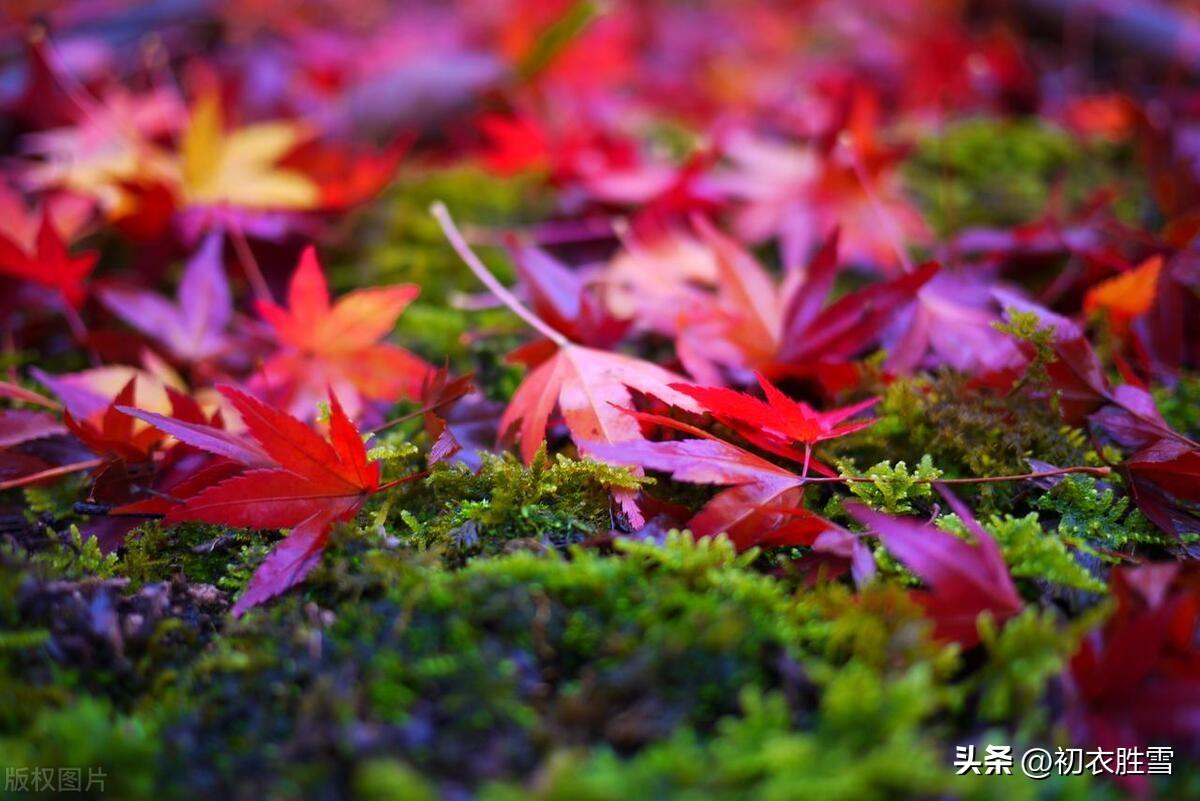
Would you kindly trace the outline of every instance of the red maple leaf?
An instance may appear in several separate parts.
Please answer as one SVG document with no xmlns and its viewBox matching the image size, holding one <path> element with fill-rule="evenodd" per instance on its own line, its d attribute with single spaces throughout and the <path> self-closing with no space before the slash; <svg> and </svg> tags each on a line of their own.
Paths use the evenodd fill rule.
<svg viewBox="0 0 1200 801">
<path fill-rule="evenodd" d="M 394 176 L 400 162 L 411 145 L 413 136 L 402 136 L 381 150 L 359 149 L 316 141 L 304 143 L 281 162 L 283 166 L 294 169 L 306 176 L 318 186 L 320 194 L 319 206 L 325 211 L 344 211 L 369 200 L 380 192 Z"/>
<path fill-rule="evenodd" d="M 602 298 L 579 275 L 540 248 L 520 244 L 510 239 L 509 247 L 519 278 L 533 308 L 537 315 L 553 328 L 574 342 L 601 349 L 609 349 L 620 340 L 629 328 L 631 321 L 618 319 L 612 316 Z"/>
<path fill-rule="evenodd" d="M 939 640 L 959 643 L 968 649 L 979 642 L 978 617 L 987 612 L 999 623 L 1019 613 L 1022 605 L 999 548 L 992 537 L 978 524 L 968 510 L 949 493 L 943 493 L 977 542 L 973 545 L 926 522 L 888 516 L 856 503 L 846 505 L 847 511 L 881 540 L 887 549 L 926 584 L 930 591 L 917 593 L 916 597 L 935 624 L 934 636 Z"/>
<path fill-rule="evenodd" d="M 676 481 L 729 487 L 716 495 L 686 523 L 695 536 L 703 538 L 725 533 L 739 549 L 751 548 L 767 538 L 775 545 L 785 544 L 771 534 L 787 521 L 787 511 L 799 505 L 804 478 L 745 449 L 678 421 L 652 414 L 630 413 L 629 418 L 657 423 L 694 434 L 696 438 L 661 442 L 637 441 L 618 443 L 591 443 L 586 447 L 589 453 L 608 462 L 664 472 Z"/>
<path fill-rule="evenodd" d="M 716 294 L 713 301 L 682 312 L 675 348 L 690 373 L 714 384 L 720 367 L 736 371 L 754 368 L 772 374 L 813 375 L 832 365 L 853 358 L 881 340 L 886 328 L 899 318 L 903 309 L 916 300 L 917 292 L 938 272 L 938 265 L 930 263 L 891 280 L 873 284 L 828 303 L 839 268 L 837 259 L 839 235 L 835 228 L 803 271 L 792 270 L 780 285 L 745 249 L 698 215 L 692 219 L 701 238 L 713 252 L 717 266 Z"/>
<path fill-rule="evenodd" d="M 420 291 L 414 284 L 354 290 L 333 303 L 314 247 L 306 248 L 290 283 L 287 309 L 265 299 L 258 302 L 259 313 L 271 325 L 282 348 L 267 361 L 251 386 L 264 397 L 298 417 L 311 417 L 329 387 L 341 398 L 350 416 L 357 416 L 365 400 L 390 402 L 417 397 L 429 367 L 421 358 L 396 345 L 379 341 L 393 329 L 397 318 Z"/>
<path fill-rule="evenodd" d="M 797 508 L 810 467 L 828 476 L 836 473 L 810 458 L 813 444 L 860 430 L 875 421 L 844 422 L 875 403 L 877 398 L 822 414 L 786 396 L 774 384 L 759 376 L 767 401 L 724 388 L 671 384 L 669 388 L 695 400 L 701 408 L 753 444 L 769 452 L 801 463 L 803 467 L 799 474 L 685 422 L 658 414 L 639 412 L 618 404 L 613 407 L 634 423 L 648 423 L 694 435 L 697 439 L 656 442 L 579 442 L 581 451 L 617 464 L 666 472 L 678 481 L 731 487 L 710 500 L 687 524 L 696 536 L 704 537 L 726 532 L 740 549 L 758 545 L 813 544 L 813 537 L 836 526 L 817 517 L 820 526 L 814 530 L 812 519 L 795 520 L 797 513 L 812 518 Z"/>
<path fill-rule="evenodd" d="M 523 349 L 513 356 L 531 365 L 531 369 L 514 395 L 500 422 L 502 436 L 519 438 L 523 459 L 530 462 L 545 438 L 552 411 L 559 409 L 574 440 L 583 453 L 595 443 L 627 442 L 642 439 L 638 422 L 620 410 L 633 404 L 630 388 L 692 412 L 700 411 L 692 399 L 672 388 L 682 377 L 649 362 L 633 357 L 576 344 L 527 308 L 499 283 L 468 247 L 443 207 L 436 205 L 434 212 L 455 249 L 480 279 L 497 297 L 548 340 Z"/>
<path fill-rule="evenodd" d="M 791 399 L 761 374 L 755 374 L 765 395 L 765 401 L 727 388 L 674 384 L 673 388 L 695 399 L 705 411 L 755 445 L 767 451 L 803 463 L 803 476 L 811 469 L 828 477 L 837 474 L 829 468 L 812 460 L 812 447 L 819 442 L 847 435 L 873 424 L 875 420 L 845 422 L 880 401 L 878 397 L 826 412 L 819 412 L 805 403 Z M 803 450 L 797 451 L 796 444 L 803 445 Z"/>
<path fill-rule="evenodd" d="M 451 379 L 448 368 L 442 367 L 429 373 L 423 385 L 421 394 L 422 414 L 425 431 L 431 442 L 429 461 L 431 465 L 451 458 L 463 449 L 463 445 L 455 434 L 450 418 L 454 404 L 472 391 L 474 377 L 470 374 Z"/>
<path fill-rule="evenodd" d="M 122 412 L 119 407 L 131 407 L 135 404 L 136 380 L 136 376 L 127 382 L 97 421 L 77 420 L 68 412 L 64 412 L 64 424 L 89 450 L 101 455 L 109 455 L 135 462 L 149 461 L 153 448 L 162 440 L 162 434 L 152 428 L 135 428 L 135 420 Z"/>
<path fill-rule="evenodd" d="M 229 386 L 219 388 L 243 419 L 254 445 L 239 448 L 231 438 L 148 415 L 142 415 L 187 443 L 221 456 L 259 462 L 263 454 L 274 466 L 247 469 L 184 498 L 166 514 L 165 522 L 196 521 L 250 528 L 290 528 L 294 529 L 271 553 L 255 573 L 233 611 L 235 616 L 299 583 L 317 563 L 327 541 L 331 523 L 352 518 L 368 495 L 380 489 L 380 464 L 367 461 L 365 444 L 335 395 L 330 393 L 330 438 L 328 442 L 301 421 Z"/>
<path fill-rule="evenodd" d="M 72 257 L 52 219 L 49 211 L 44 209 L 33 252 L 28 252 L 12 240 L 0 234 L 0 273 L 39 284 L 56 291 L 72 307 L 80 307 L 86 294 L 83 282 L 95 266 L 98 256 L 97 252 L 87 251 Z"/>
<path fill-rule="evenodd" d="M 1074 741 L 1081 746 L 1115 749 L 1174 743 L 1194 753 L 1200 744 L 1200 649 L 1197 645 L 1200 628 L 1200 575 L 1193 565 L 1160 563 L 1114 570 L 1110 586 L 1118 607 L 1105 624 L 1084 639 L 1064 676 L 1067 706 L 1065 720 Z M 1148 790 L 1146 775 L 1127 775 L 1117 779 L 1132 791 Z"/>
<path fill-rule="evenodd" d="M 1186 439 L 1164 437 L 1131 455 L 1122 468 L 1128 479 L 1131 497 L 1145 516 L 1165 531 L 1180 537 L 1192 533 L 1200 532 L 1200 446 Z"/>
</svg>

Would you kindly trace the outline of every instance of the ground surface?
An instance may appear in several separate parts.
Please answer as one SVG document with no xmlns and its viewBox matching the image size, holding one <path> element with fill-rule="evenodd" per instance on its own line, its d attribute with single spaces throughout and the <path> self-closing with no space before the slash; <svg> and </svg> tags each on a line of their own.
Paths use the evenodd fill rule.
<svg viewBox="0 0 1200 801">
<path fill-rule="evenodd" d="M 1186 3 L 1040 3 L 665 3 L 271 3 L 43 3 L 4 22 L 0 72 L 0 369 L 0 755 L 5 798 L 450 799 L 1087 799 L 1200 798 L 1200 93 L 1200 20 Z"/>
</svg>

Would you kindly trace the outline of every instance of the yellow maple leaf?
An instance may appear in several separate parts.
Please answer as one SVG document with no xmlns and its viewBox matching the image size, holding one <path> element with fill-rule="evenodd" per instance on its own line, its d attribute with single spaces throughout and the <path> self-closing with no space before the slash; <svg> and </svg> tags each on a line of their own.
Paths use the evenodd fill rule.
<svg viewBox="0 0 1200 801">
<path fill-rule="evenodd" d="M 1152 304 L 1156 294 L 1158 278 L 1164 261 L 1160 254 L 1148 259 L 1135 268 L 1119 274 L 1090 288 L 1084 297 L 1084 309 L 1088 314 L 1100 308 L 1106 310 L 1117 329 L 1124 329 L 1132 319 L 1146 312 Z"/>
<path fill-rule="evenodd" d="M 312 135 L 303 125 L 285 120 L 252 124 L 226 132 L 219 98 L 214 92 L 201 97 L 191 111 L 190 120 L 180 145 L 180 182 L 185 201 L 192 205 L 226 204 L 254 209 L 308 209 L 317 206 L 320 198 L 319 186 L 301 173 L 278 166 L 278 161 Z"/>
</svg>

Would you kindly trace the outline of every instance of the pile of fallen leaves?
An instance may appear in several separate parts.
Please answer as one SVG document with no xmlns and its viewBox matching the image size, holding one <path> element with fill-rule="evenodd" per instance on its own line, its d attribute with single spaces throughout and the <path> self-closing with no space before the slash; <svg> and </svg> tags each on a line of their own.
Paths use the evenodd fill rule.
<svg viewBox="0 0 1200 801">
<path fill-rule="evenodd" d="M 168 660 L 172 671 L 220 648 L 221 632 L 301 597 L 315 620 L 341 611 L 312 576 L 318 567 L 369 596 L 375 574 L 332 544 L 359 537 L 420 559 L 454 551 L 446 567 L 529 546 L 548 559 L 692 537 L 728 540 L 752 572 L 805 599 L 844 590 L 859 615 L 885 590 L 917 609 L 931 646 L 959 653 L 966 676 L 1034 614 L 1058 614 L 1068 652 L 1036 691 L 1040 718 L 980 719 L 941 735 L 959 743 L 1045 742 L 1108 750 L 1172 746 L 1183 785 L 1109 772 L 1122 793 L 1186 792 L 1200 742 L 1200 172 L 1200 16 L 1185 2 L 986 3 L 477 1 L 413 3 L 122 2 L 33 4 L 2 22 L 0 217 L 0 560 L 13 582 L 14 627 L 46 631 L 49 662 L 70 668 L 118 665 L 145 692 L 163 620 L 177 621 L 193 653 Z M 628 469 L 603 483 L 607 524 L 565 515 L 546 528 L 575 533 L 530 544 L 508 517 L 475 512 L 505 489 L 448 499 L 441 488 L 504 465 L 536 475 L 556 458 Z M 204 582 L 180 573 L 142 585 L 133 565 L 216 553 L 222 567 Z M 532 531 L 555 514 L 552 493 L 519 512 Z M 473 182 L 518 194 L 498 215 Z M 460 515 L 446 542 L 426 513 Z M 972 169 L 992 158 L 1013 174 Z"/>
</svg>

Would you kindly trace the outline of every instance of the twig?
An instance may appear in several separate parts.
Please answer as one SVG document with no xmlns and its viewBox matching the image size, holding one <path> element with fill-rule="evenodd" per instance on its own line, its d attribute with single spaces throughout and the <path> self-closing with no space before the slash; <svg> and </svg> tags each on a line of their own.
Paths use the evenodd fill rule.
<svg viewBox="0 0 1200 801">
<path fill-rule="evenodd" d="M 454 403 L 462 398 L 462 395 L 458 395 L 421 408 L 395 418 L 389 420 L 371 429 L 367 429 L 365 433 L 376 434 L 393 426 L 410 420 Z"/>
<path fill-rule="evenodd" d="M 0 490 L 4 490 L 26 486 L 48 479 L 84 470 L 88 470 L 103 464 L 104 458 L 95 458 L 56 467 L 0 483 Z"/>
<path fill-rule="evenodd" d="M 87 502 L 76 502 L 73 507 L 74 513 L 97 517 L 152 519 L 162 519 L 165 515 L 158 513 L 128 513 L 112 511 L 112 505 Z"/>
<path fill-rule="evenodd" d="M 426 477 L 430 474 L 430 470 L 423 471 L 399 478 L 381 485 L 374 490 L 374 492 L 379 492 Z"/>
<path fill-rule="evenodd" d="M 195 545 L 190 549 L 191 553 L 200 555 L 214 553 L 218 548 L 223 549 L 236 542 L 236 538 L 228 534 L 223 534 L 213 540 Z"/>
<path fill-rule="evenodd" d="M 982 484 L 1035 479 L 1070 474 L 1083 474 L 1098 477 L 1107 477 L 1112 473 L 1112 469 L 1107 467 L 1073 466 L 1023 474 L 969 478 L 945 478 L 916 478 L 910 483 L 919 484 Z M 819 477 L 802 479 L 804 483 L 877 483 L 887 479 L 865 476 L 837 476 L 835 477 Z"/>
</svg>

